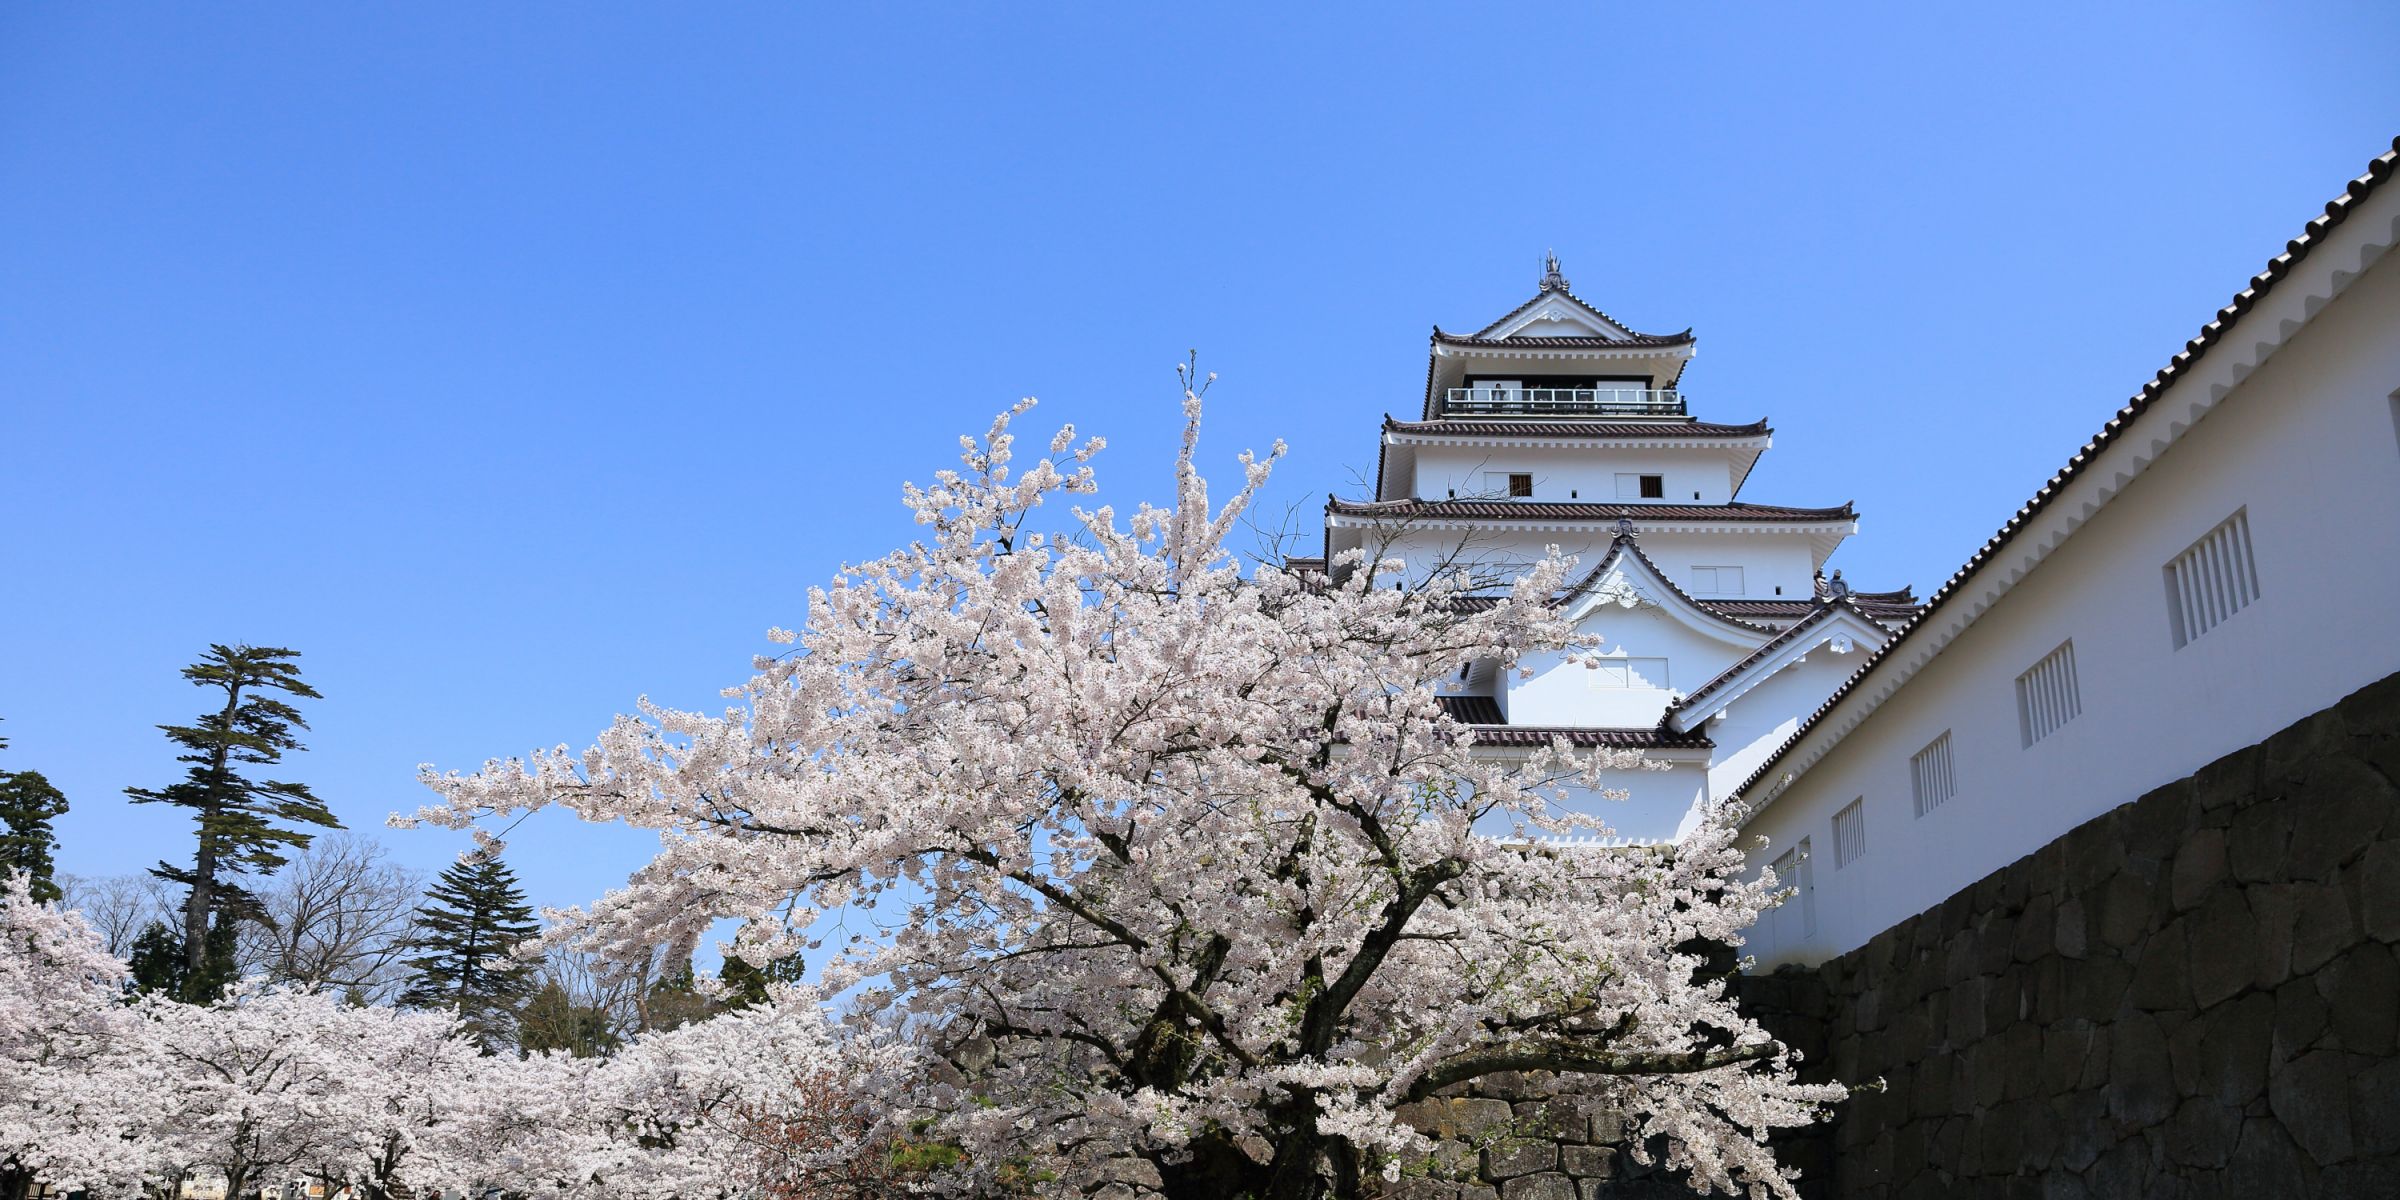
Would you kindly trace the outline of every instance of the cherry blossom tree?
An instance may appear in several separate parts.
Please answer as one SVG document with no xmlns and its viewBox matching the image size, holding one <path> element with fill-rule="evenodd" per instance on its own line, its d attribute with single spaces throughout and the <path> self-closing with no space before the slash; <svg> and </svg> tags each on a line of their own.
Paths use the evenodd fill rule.
<svg viewBox="0 0 2400 1200">
<path fill-rule="evenodd" d="M 958 1053 L 956 1067 L 886 1089 L 883 1111 L 960 1149 L 959 1188 L 1029 1180 L 1065 1195 L 1110 1178 L 1148 1180 L 1165 1196 L 1348 1197 L 1428 1148 L 1396 1110 L 1500 1071 L 1557 1070 L 1622 1106 L 1637 1135 L 1703 1187 L 1793 1193 L 1764 1142 L 1769 1130 L 1812 1120 L 1840 1090 L 1795 1083 L 1793 1054 L 1743 1016 L 1704 965 L 1704 947 L 1733 944 L 1775 896 L 1771 881 L 1741 882 L 1732 822 L 1718 814 L 1668 852 L 1545 845 L 1544 836 L 1606 832 L 1599 817 L 1567 810 L 1564 784 L 1639 765 L 1635 756 L 1553 746 L 1527 760 L 1486 757 L 1436 703 L 1432 685 L 1465 662 L 1588 649 L 1551 602 L 1571 565 L 1553 553 L 1491 605 L 1457 605 L 1454 583 L 1393 586 L 1392 563 L 1337 562 L 1334 580 L 1266 568 L 1244 575 L 1225 543 L 1278 456 L 1242 456 L 1243 486 L 1219 509 L 1194 465 L 1201 398 L 1189 389 L 1173 507 L 1074 509 L 1063 533 L 1033 524 L 1049 504 L 1093 493 L 1095 440 L 1064 429 L 1020 472 L 1007 413 L 930 486 L 905 489 L 923 537 L 812 592 L 796 652 L 760 661 L 737 706 L 712 715 L 644 704 L 580 754 L 562 748 L 427 780 L 444 798 L 419 816 L 458 828 L 550 805 L 664 834 L 656 860 L 553 936 L 636 954 L 738 918 L 735 951 L 755 962 L 819 946 L 821 917 L 857 907 L 907 914 L 890 936 L 841 943 L 822 974 L 828 988 L 860 987 L 857 1022 L 906 1020 Z"/>
<path fill-rule="evenodd" d="M 99 936 L 78 914 L 34 899 L 26 875 L 0 876 L 0 1076 L 9 1082 L 0 1089 L 0 1200 L 20 1200 L 37 1182 L 55 1187 L 123 1185 L 142 1174 L 142 1163 L 118 1146 L 107 1123 L 93 1115 L 113 1107 L 107 1091 L 90 1086 L 95 1067 L 117 1054 L 137 1026 L 120 1002 L 127 975 L 124 963 L 107 953 Z"/>
</svg>

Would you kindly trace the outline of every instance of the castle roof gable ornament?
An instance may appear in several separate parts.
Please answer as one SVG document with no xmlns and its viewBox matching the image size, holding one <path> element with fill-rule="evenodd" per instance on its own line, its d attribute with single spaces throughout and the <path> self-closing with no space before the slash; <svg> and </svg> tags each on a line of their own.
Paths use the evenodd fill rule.
<svg viewBox="0 0 2400 1200">
<path fill-rule="evenodd" d="M 1614 537 L 1624 539 L 1632 539 L 1638 536 L 1635 524 L 1630 516 L 1620 516 L 1615 523 Z"/>
<path fill-rule="evenodd" d="M 1563 276 L 1560 263 L 1554 252 L 1547 252 L 1544 261 L 1544 273 L 1539 282 L 1539 291 L 1543 293 L 1556 292 L 1565 293 L 1570 291 L 1569 281 Z"/>
</svg>

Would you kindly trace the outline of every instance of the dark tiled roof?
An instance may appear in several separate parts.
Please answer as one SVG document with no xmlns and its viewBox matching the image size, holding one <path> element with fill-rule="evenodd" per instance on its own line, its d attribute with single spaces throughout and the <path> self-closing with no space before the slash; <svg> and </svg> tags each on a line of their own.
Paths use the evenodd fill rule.
<svg viewBox="0 0 2400 1200">
<path fill-rule="evenodd" d="M 1702 599 L 1697 601 L 1702 606 L 1736 617 L 1781 619 L 1807 616 L 1819 608 L 1822 601 L 1803 599 L 1718 600 Z M 1879 619 L 1912 616 L 1917 607 L 1904 590 L 1894 593 L 1854 593 L 1850 598 L 1863 614 Z"/>
<path fill-rule="evenodd" d="M 1872 621 L 1872 616 L 1846 598 L 1809 603 L 1811 611 L 1806 617 L 1725 669 L 1690 693 L 1667 704 L 1666 714 L 1670 716 L 1691 706 L 1719 690 L 1739 674 L 1760 660 L 1772 654 L 1821 623 L 1819 617 L 1832 612 L 1838 607 L 1847 609 L 1864 619 Z"/>
<path fill-rule="evenodd" d="M 1535 295 L 1479 330 L 1474 336 L 1480 337 L 1489 334 L 1537 305 L 1554 298 L 1563 298 L 1612 325 L 1637 337 L 1647 338 L 1662 336 L 1635 333 L 1630 326 L 1599 309 L 1567 289 L 1545 287 L 1537 291 Z"/>
<path fill-rule="evenodd" d="M 1722 505 L 1581 503 L 1493 500 L 1407 500 L 1355 502 L 1328 497 L 1329 514 L 1395 518 L 1454 518 L 1508 520 L 1608 521 L 1629 517 L 1638 524 L 1644 520 L 1774 523 L 1804 523 L 1855 520 L 1857 514 L 1850 503 L 1828 508 L 1806 508 L 1734 502 Z"/>
<path fill-rule="evenodd" d="M 1765 436 L 1773 433 L 1765 418 L 1743 426 L 1695 421 L 1618 422 L 1565 420 L 1543 421 L 1516 421 L 1473 418 L 1454 418 L 1419 421 L 1400 421 L 1386 415 L 1384 430 L 1403 433 L 1529 437 L 1652 438 L 1687 438 L 1735 439 Z"/>
<path fill-rule="evenodd" d="M 1618 534 L 1596 565 L 1582 577 L 1564 589 L 1551 603 L 1562 606 L 1567 605 L 1596 585 L 1607 573 L 1621 555 L 1630 556 L 1640 562 L 1661 586 L 1683 602 L 1729 623 L 1757 633 L 1774 633 L 1772 629 L 1743 621 L 1723 613 L 1715 612 L 1681 588 L 1642 551 L 1634 538 Z"/>
<path fill-rule="evenodd" d="M 1689 345 L 1696 340 L 1691 330 L 1666 335 L 1633 334 L 1625 338 L 1611 338 L 1595 336 L 1515 336 L 1495 338 L 1447 333 L 1436 326 L 1432 336 L 1434 342 L 1447 345 L 1481 348 L 1584 349 L 1619 349 L 1670 348 Z"/>
<path fill-rule="evenodd" d="M 1563 736 L 1573 745 L 1581 747 L 1600 746 L 1635 749 L 1654 748 L 1658 749 L 1711 748 L 1715 743 L 1704 734 L 1666 731 L 1655 728 L 1621 728 L 1476 725 L 1474 729 L 1478 746 L 1547 746 L 1554 737 Z"/>
<path fill-rule="evenodd" d="M 2257 274 L 2077 452 L 1931 596 L 1922 609 L 1821 704 L 1733 793 L 1745 797 L 1865 679 L 1902 647 L 2075 479 L 2111 446 L 2120 441 L 2150 408 L 2188 373 L 2338 225 L 2395 172 L 2400 160 L 2400 137 L 2394 138 L 2390 149 L 2378 157 L 2294 239 Z"/>
<path fill-rule="evenodd" d="M 1450 717 L 1463 723 L 1477 725 L 1503 725 L 1506 721 L 1494 697 L 1467 695 L 1437 695 L 1437 701 Z"/>
</svg>

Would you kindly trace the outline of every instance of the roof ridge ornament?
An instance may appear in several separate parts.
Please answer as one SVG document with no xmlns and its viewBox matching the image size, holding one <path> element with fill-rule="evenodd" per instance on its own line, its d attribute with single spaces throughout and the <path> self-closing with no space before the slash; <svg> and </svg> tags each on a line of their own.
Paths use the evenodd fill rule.
<svg viewBox="0 0 2400 1200">
<path fill-rule="evenodd" d="M 1539 283 L 1539 291 L 1545 293 L 1553 292 L 1568 293 L 1570 289 L 1569 281 L 1563 276 L 1558 256 L 1553 251 L 1545 253 L 1544 266 L 1544 273 Z"/>
<path fill-rule="evenodd" d="M 1828 597 L 1832 599 L 1848 598 L 1851 594 L 1851 586 L 1843 579 L 1841 570 L 1837 568 L 1826 585 Z"/>
<path fill-rule="evenodd" d="M 1638 532 L 1635 524 L 1630 516 L 1619 516 L 1614 528 L 1614 537 L 1621 539 L 1638 539 Z"/>
</svg>

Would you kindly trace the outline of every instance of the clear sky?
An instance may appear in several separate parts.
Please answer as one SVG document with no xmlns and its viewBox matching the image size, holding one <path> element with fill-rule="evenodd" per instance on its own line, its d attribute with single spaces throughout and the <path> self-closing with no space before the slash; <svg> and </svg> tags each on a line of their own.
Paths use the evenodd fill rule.
<svg viewBox="0 0 2400 1200">
<path fill-rule="evenodd" d="M 1730 5 L 1268 7 L 1004 5 L 0 6 L 0 732 L 14 742 L 0 766 L 44 771 L 69 794 L 63 867 L 103 875 L 190 853 L 180 813 L 124 804 L 120 789 L 175 777 L 158 723 L 191 718 L 203 699 L 176 675 L 211 640 L 295 646 L 325 698 L 290 769 L 356 827 L 420 803 L 415 764 L 457 766 L 592 735 L 640 694 L 695 707 L 744 677 L 769 625 L 800 623 L 805 587 L 910 535 L 896 489 L 948 463 L 956 439 L 1023 394 L 1113 444 L 1101 462 L 1112 498 L 1159 497 L 1176 429 L 1174 362 L 1193 346 L 1214 371 L 1209 461 L 1287 439 L 1275 500 L 1311 507 L 1373 465 L 1378 418 L 1420 402 L 1427 328 L 1474 329 L 1527 296 L 1551 247 L 1582 295 L 1642 330 L 1698 329 L 1701 353 L 1684 380 L 1704 418 L 1772 417 L 1778 434 L 1745 499 L 1861 506 L 1862 532 L 1833 560 L 1860 587 L 1935 586 L 2400 129 L 2400 7 L 2361 2 L 2254 5 Z M 520 829 L 510 855 L 540 903 L 587 901 L 646 858 L 643 836 L 556 820 Z M 438 868 L 462 838 L 380 830 L 405 861 Z"/>
</svg>

